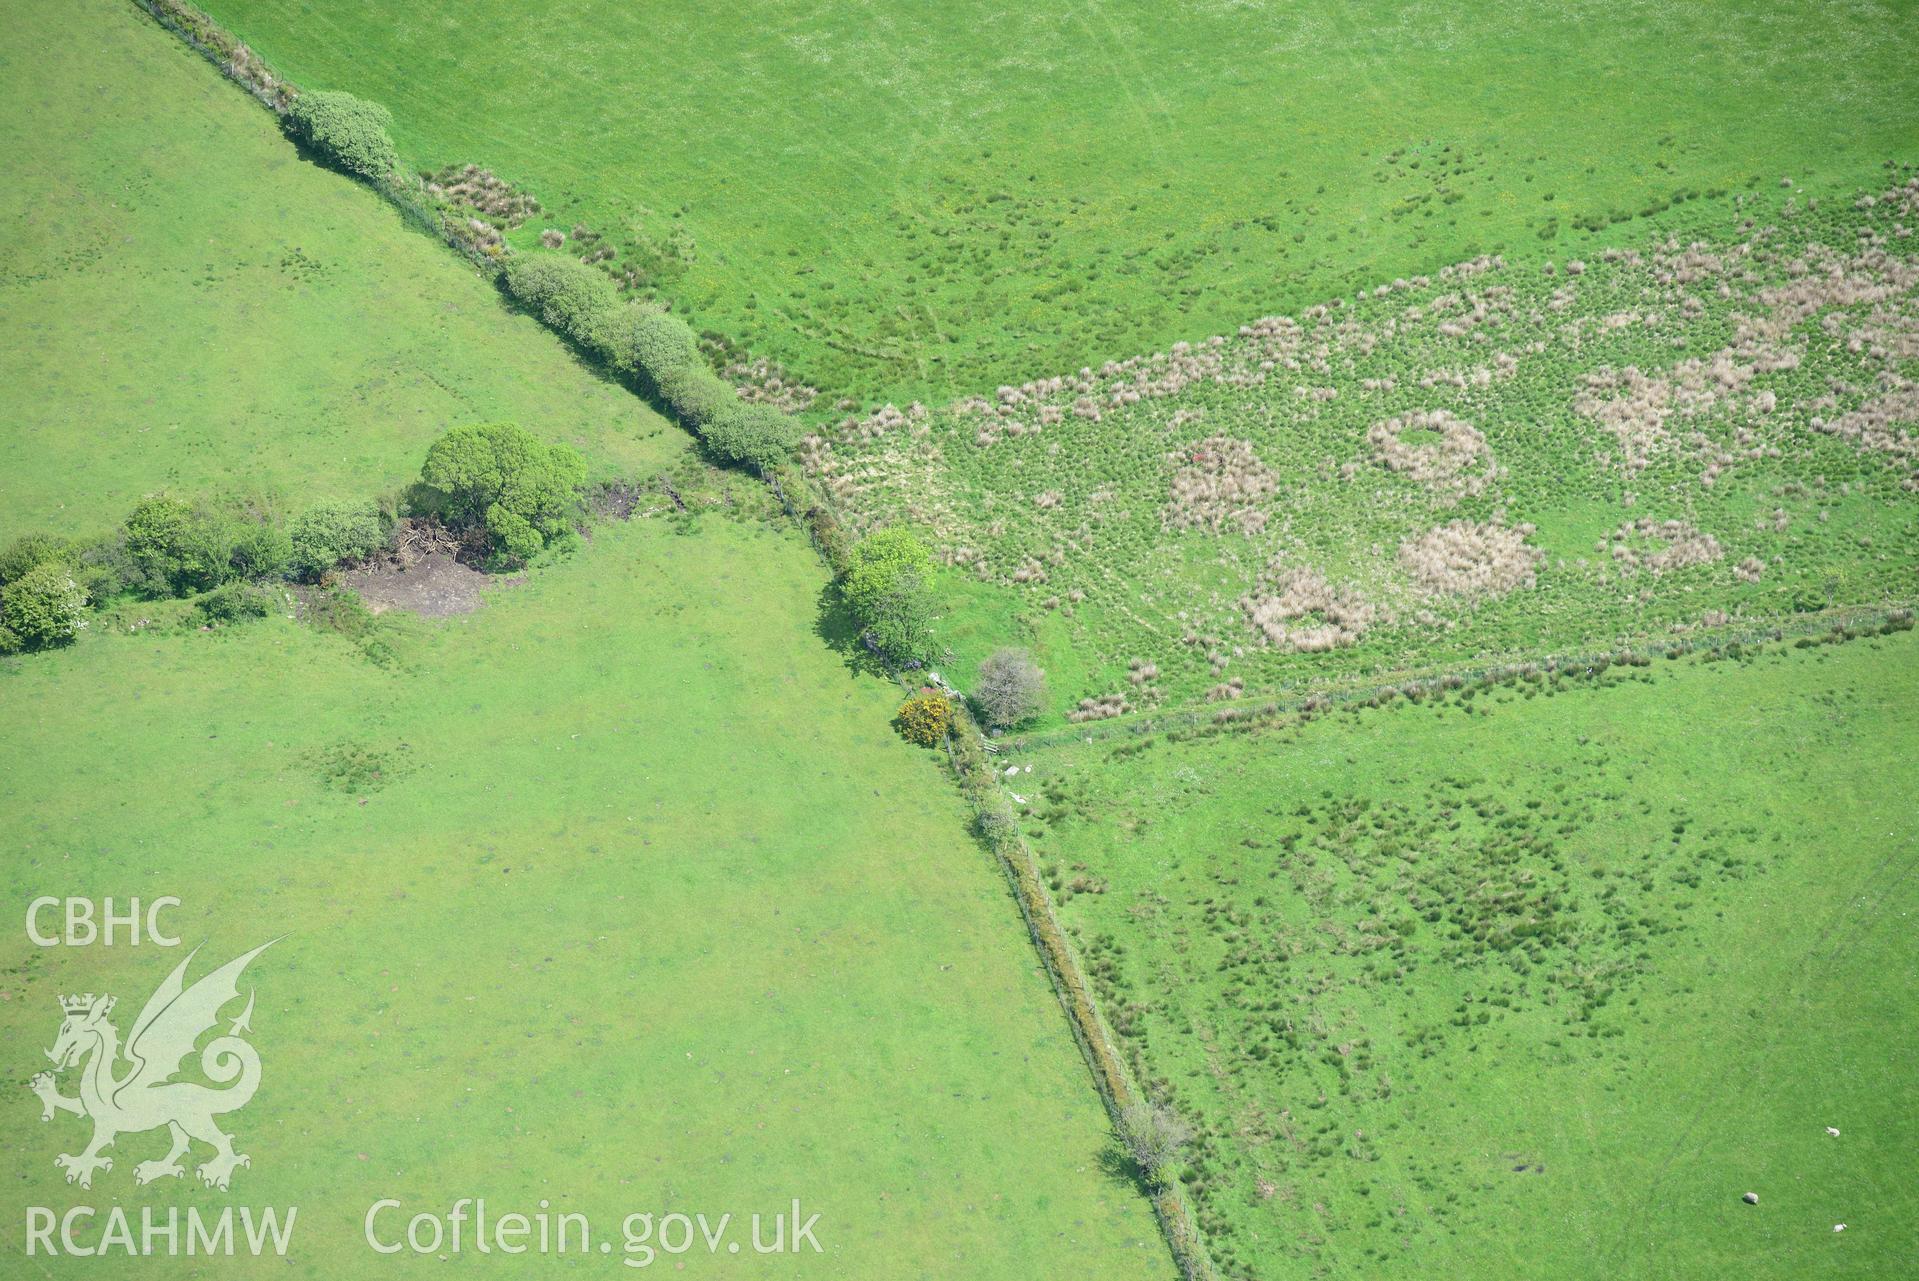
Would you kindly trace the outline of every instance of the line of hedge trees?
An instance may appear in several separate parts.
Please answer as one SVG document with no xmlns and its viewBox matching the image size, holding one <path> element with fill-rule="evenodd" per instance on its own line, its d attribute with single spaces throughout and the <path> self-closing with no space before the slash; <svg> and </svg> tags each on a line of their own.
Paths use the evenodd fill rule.
<svg viewBox="0 0 1919 1281">
<path fill-rule="evenodd" d="M 386 544 L 393 514 L 370 502 L 325 502 L 286 522 L 265 511 L 213 505 L 161 494 L 139 501 L 119 528 L 105 535 L 78 539 L 42 533 L 21 535 L 0 551 L 0 653 L 48 649 L 71 642 L 87 625 L 87 611 L 122 597 L 145 599 L 192 598 L 211 622 L 266 615 L 270 600 L 260 585 L 273 579 L 313 582 L 340 563 L 364 559 Z"/>
<path fill-rule="evenodd" d="M 666 403 L 717 457 L 761 472 L 787 502 L 787 487 L 804 483 L 789 459 L 802 431 L 797 421 L 770 406 L 746 403 L 703 361 L 694 332 L 683 321 L 647 303 L 623 302 L 609 277 L 588 264 L 561 253 L 507 253 L 497 240 L 477 241 L 452 206 L 428 192 L 417 176 L 404 170 L 389 131 L 392 116 L 382 105 L 343 92 L 303 91 L 277 77 L 251 50 L 188 0 L 140 0 L 161 21 L 180 33 L 279 115 L 287 133 L 316 157 L 373 186 L 405 214 L 478 263 L 499 266 L 506 291 L 544 323 Z M 931 557 L 908 531 L 886 531 L 856 542 L 828 511 L 816 505 L 803 512 L 818 545 L 829 561 L 868 648 L 898 666 L 916 668 L 935 658 Z M 979 705 L 989 725 L 1012 724 L 1032 716 L 1042 700 L 1039 671 L 1022 651 L 1001 651 L 983 669 Z M 529 551 L 540 528 L 498 512 L 487 530 L 498 554 Z"/>
<path fill-rule="evenodd" d="M 0 654 L 45 649 L 72 642 L 87 625 L 87 611 L 118 599 L 192 599 L 209 623 L 264 616 L 271 609 L 270 583 L 288 581 L 317 584 L 341 566 L 362 563 L 388 548 L 401 514 L 430 516 L 484 549 L 490 568 L 512 569 L 573 536 L 587 476 L 584 459 L 569 446 L 541 441 L 513 423 L 491 423 L 452 429 L 429 447 L 417 482 L 398 501 L 338 500 L 325 501 L 287 520 L 260 506 L 208 504 L 166 495 L 143 498 L 113 532 L 83 540 L 35 532 L 17 538 L 0 551 Z"/>
<path fill-rule="evenodd" d="M 786 460 L 802 434 L 798 420 L 770 405 L 747 402 L 711 369 L 700 352 L 696 335 L 684 320 L 645 302 L 624 302 L 605 273 L 564 253 L 524 252 L 505 258 L 502 279 L 509 296 L 580 348 L 594 354 L 667 404 L 718 458 L 766 474 Z"/>
<path fill-rule="evenodd" d="M 715 456 L 777 481 L 802 433 L 799 421 L 769 405 L 746 402 L 705 362 L 694 331 L 683 320 L 649 303 L 624 300 L 606 273 L 566 253 L 531 251 L 505 254 L 497 243 L 474 255 L 457 219 L 442 207 L 431 220 L 449 241 L 473 256 L 499 262 L 501 284 L 511 298 L 553 330 L 666 404 Z M 158 0 L 165 16 L 222 56 L 226 67 L 278 111 L 288 134 L 318 158 L 374 186 L 403 209 L 420 216 L 431 201 L 416 178 L 404 170 L 389 131 L 391 116 L 384 106 L 341 91 L 300 91 L 271 77 L 242 46 L 224 49 L 225 32 L 181 0 Z M 827 529 L 814 528 L 867 648 L 891 663 L 911 670 L 934 660 L 932 562 L 925 546 L 908 530 L 891 528 L 854 543 L 830 520 Z M 505 508 L 459 512 L 467 521 L 484 524 L 499 556 L 525 561 L 554 530 L 552 512 L 533 520 Z M 989 700 L 989 724 L 1022 720 L 1037 699 L 1024 689 L 1016 697 Z M 466 454 L 482 448 L 481 441 L 467 440 L 449 448 Z"/>
<path fill-rule="evenodd" d="M 743 401 L 731 386 L 714 373 L 700 353 L 695 333 L 683 320 L 647 303 L 623 301 L 611 279 L 601 270 L 565 253 L 529 251 L 502 257 L 502 283 L 510 296 L 551 328 L 658 397 L 722 460 L 767 473 L 786 459 L 802 434 L 798 421 L 772 406 Z M 343 92 L 303 92 L 289 100 L 283 117 L 287 131 L 312 152 L 344 171 L 373 184 L 403 204 L 419 197 L 389 136 L 390 115 L 384 107 Z"/>
</svg>

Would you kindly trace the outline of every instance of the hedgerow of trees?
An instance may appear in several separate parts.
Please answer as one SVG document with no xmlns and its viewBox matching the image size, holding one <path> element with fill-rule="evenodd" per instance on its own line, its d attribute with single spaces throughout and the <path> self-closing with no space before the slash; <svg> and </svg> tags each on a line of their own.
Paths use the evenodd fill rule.
<svg viewBox="0 0 1919 1281">
<path fill-rule="evenodd" d="M 502 276 L 503 286 L 517 302 L 580 347 L 592 351 L 666 403 L 714 455 L 724 461 L 767 474 L 787 459 L 802 434 L 797 420 L 770 406 L 743 402 L 733 387 L 714 373 L 700 354 L 697 337 L 684 321 L 643 303 L 622 303 L 610 279 L 599 269 L 564 254 L 528 252 L 506 258 Z"/>
<path fill-rule="evenodd" d="M 268 615 L 277 601 L 274 585 L 286 581 L 326 585 L 334 570 L 370 560 L 393 544 L 394 510 L 372 500 L 327 500 L 285 521 L 269 510 L 204 503 L 161 493 L 138 501 L 119 528 L 103 536 L 77 540 L 31 532 L 0 548 L 0 654 L 50 648 L 71 642 L 86 625 L 86 610 L 120 598 L 192 600 L 196 617 L 205 624 L 225 624 Z M 516 567 L 572 535 L 587 471 L 582 457 L 567 445 L 544 442 L 511 422 L 456 428 L 430 446 L 407 510 L 484 536 L 495 568 Z"/>
</svg>

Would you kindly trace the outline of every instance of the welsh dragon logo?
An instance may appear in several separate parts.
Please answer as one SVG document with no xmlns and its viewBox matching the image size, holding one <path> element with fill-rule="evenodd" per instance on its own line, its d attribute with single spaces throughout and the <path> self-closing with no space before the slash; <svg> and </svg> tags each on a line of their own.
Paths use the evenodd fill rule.
<svg viewBox="0 0 1919 1281">
<path fill-rule="evenodd" d="M 184 976 L 197 950 L 180 963 L 147 1001 L 122 1046 L 115 1025 L 109 1020 L 116 998 L 90 994 L 60 998 L 63 1020 L 54 1046 L 46 1052 L 55 1069 L 36 1074 L 29 1086 L 43 1103 L 42 1121 L 50 1121 L 57 1112 L 70 1112 L 93 1120 L 93 1137 L 81 1154 L 56 1156 L 68 1182 L 89 1188 L 95 1170 L 112 1170 L 113 1160 L 100 1154 L 120 1135 L 167 1127 L 172 1147 L 162 1159 L 138 1162 L 133 1172 L 137 1185 L 185 1174 L 181 1161 L 195 1139 L 215 1150 L 196 1172 L 207 1185 L 226 1191 L 235 1168 L 251 1164 L 214 1119 L 243 1107 L 253 1097 L 262 1075 L 259 1054 L 241 1035 L 250 1032 L 253 994 L 225 1033 L 210 1040 L 200 1052 L 200 1071 L 220 1088 L 173 1079 L 199 1040 L 218 1025 L 221 1009 L 238 998 L 238 979 L 246 966 L 270 945 L 269 941 L 186 986 Z M 78 1097 L 59 1094 L 55 1075 L 80 1064 Z"/>
</svg>

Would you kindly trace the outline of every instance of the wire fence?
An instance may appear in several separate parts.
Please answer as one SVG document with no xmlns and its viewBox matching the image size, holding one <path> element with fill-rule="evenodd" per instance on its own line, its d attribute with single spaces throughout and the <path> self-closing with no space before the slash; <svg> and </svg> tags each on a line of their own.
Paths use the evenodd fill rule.
<svg viewBox="0 0 1919 1281">
<path fill-rule="evenodd" d="M 997 738 L 992 742 L 1003 752 L 1036 752 L 1067 745 L 1149 735 L 1202 726 L 1260 723 L 1275 716 L 1499 683 L 1541 674 L 1592 675 L 1625 661 L 1657 655 L 1676 658 L 1690 654 L 1780 643 L 1789 639 L 1842 632 L 1868 631 L 1911 623 L 1913 602 L 1835 608 L 1787 616 L 1768 623 L 1734 629 L 1728 626 L 1661 637 L 1645 636 L 1607 650 L 1522 657 L 1368 674 L 1363 683 L 1301 681 L 1260 697 L 1182 706 L 1164 711 Z"/>
</svg>

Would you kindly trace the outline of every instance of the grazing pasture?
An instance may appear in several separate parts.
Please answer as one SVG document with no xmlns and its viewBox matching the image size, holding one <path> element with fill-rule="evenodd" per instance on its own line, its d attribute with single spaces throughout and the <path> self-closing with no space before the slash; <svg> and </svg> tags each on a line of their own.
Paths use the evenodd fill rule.
<svg viewBox="0 0 1919 1281">
<path fill-rule="evenodd" d="M 369 498 L 411 477 L 428 442 L 453 424 L 515 418 L 580 447 L 601 477 L 673 466 L 689 449 L 685 436 L 617 385 L 598 379 L 431 238 L 410 231 L 378 197 L 302 159 L 271 119 L 125 0 L 80 0 L 13 12 L 0 35 L 0 142 L 10 178 L 0 193 L 0 302 L 9 340 L 0 344 L 1 542 L 27 530 L 91 535 L 117 523 L 137 498 L 163 489 L 190 497 L 219 495 L 297 508 L 322 498 Z"/>
<path fill-rule="evenodd" d="M 1909 633 L 1729 661 L 1662 664 L 1575 686 L 1542 680 L 1442 703 L 1343 712 L 1272 731 L 1067 747 L 1027 759 L 1025 824 L 1112 1023 L 1150 1090 L 1199 1127 L 1187 1174 L 1223 1277 L 1610 1276 L 1880 1277 L 1898 1274 L 1911 1252 L 1919 1105 L 1911 999 L 1919 958 L 1910 924 L 1919 902 L 1910 798 L 1919 787 L 1919 642 Z"/>
<path fill-rule="evenodd" d="M 1700 625 L 1747 626 L 1828 607 L 1909 602 L 1919 591 L 1919 174 L 1887 168 L 1867 187 L 1810 197 L 1784 188 L 1692 205 L 1585 259 L 1469 260 L 1166 350 L 1011 385 L 945 405 L 844 416 L 807 443 L 803 460 L 855 525 L 914 524 L 960 579 L 946 624 L 965 679 L 1010 615 L 1054 672 L 1055 714 L 1077 721 L 1411 670 L 1652 646 Z"/>
<path fill-rule="evenodd" d="M 0 945 L 0 1033 L 12 1066 L 0 1142 L 13 1159 L 6 1251 L 24 1251 L 25 1206 L 143 1209 L 297 1206 L 290 1259 L 145 1258 L 136 1270 L 158 1277 L 427 1275 L 445 1270 L 434 1254 L 375 1257 L 361 1237 L 369 1206 L 396 1197 L 408 1216 L 484 1196 L 493 1213 L 577 1210 L 618 1250 L 626 1214 L 734 1215 L 733 1240 L 799 1198 L 825 1251 L 759 1263 L 783 1276 L 1165 1277 L 1171 1263 L 1145 1198 L 1106 1166 L 1113 1134 L 1004 885 L 930 756 L 902 744 L 887 726 L 894 690 L 836 652 L 819 559 L 755 481 L 692 462 L 686 436 L 590 373 L 433 241 L 408 231 L 372 193 L 299 160 L 262 111 L 128 4 L 87 2 L 9 15 L 0 95 L 10 171 L 0 538 L 26 528 L 104 531 L 144 492 L 366 496 L 401 485 L 442 430 L 499 415 L 580 447 L 599 476 L 705 473 L 681 514 L 661 499 L 594 526 L 574 554 L 534 570 L 467 619 L 370 618 L 306 589 L 302 617 L 210 623 L 183 600 L 110 604 L 71 645 L 0 662 L 0 880 L 15 923 Z M 223 1120 L 250 1159 L 224 1196 L 186 1176 L 135 1186 L 135 1166 L 165 1154 L 164 1133 L 123 1135 L 87 1190 L 65 1184 L 53 1157 L 85 1147 L 85 1122 L 64 1113 L 45 1123 L 27 1085 L 57 1035 L 63 993 L 112 992 L 122 1033 L 182 953 L 149 947 L 36 948 L 19 927 L 26 903 L 38 896 L 180 898 L 168 925 L 202 952 L 193 974 L 283 935 L 249 971 L 263 1084 L 249 1106 Z M 572 1275 L 582 1259 L 474 1254 L 458 1265 L 491 1276 Z M 120 1262 L 41 1254 L 0 1272 L 96 1278 Z M 701 1249 L 656 1267 L 740 1276 L 736 1259 Z"/>
<path fill-rule="evenodd" d="M 103 534 L 139 496 L 224 501 L 255 514 L 394 494 L 448 428 L 514 420 L 466 443 L 446 481 L 496 541 L 490 566 L 534 563 L 509 586 L 451 562 L 458 540 L 430 524 L 403 534 L 452 580 L 369 586 L 380 616 L 309 580 L 362 550 L 315 561 L 299 586 L 209 590 L 198 601 L 110 598 L 79 627 L 79 585 L 53 551 L 4 585 L 44 653 L 0 659 L 0 878 L 7 898 L 178 896 L 172 924 L 212 961 L 281 935 L 255 967 L 259 1097 L 234 1118 L 249 1205 L 299 1206 L 298 1250 L 220 1275 L 357 1276 L 368 1207 L 445 1215 L 462 1198 L 579 1214 L 621 1251 L 627 1214 L 819 1214 L 819 1252 L 769 1263 L 780 1276 L 1164 1278 L 1174 1270 L 1142 1186 L 1176 1178 L 1221 1277 L 1889 1275 L 1911 1254 L 1919 646 L 1907 615 L 1854 640 L 1680 653 L 1690 642 L 1916 595 L 1919 558 L 1919 29 L 1900 2 L 710 6 L 214 0 L 211 14 L 305 89 L 363 95 L 391 111 L 392 142 L 459 213 L 473 261 L 523 253 L 506 286 L 567 343 L 432 238 L 286 140 L 274 120 L 132 5 L 98 0 L 13 14 L 0 38 L 0 543 L 28 531 Z M 105 989 L 125 1022 L 177 955 L 30 947 L 0 955 L 0 1029 L 21 1080 L 59 1026 L 55 996 Z M 1123 1151 L 989 849 L 1020 856 L 1016 826 L 1144 1100 L 1120 1116 Z M 704 454 L 576 351 L 603 350 L 754 470 L 781 465 L 792 418 L 740 409 L 675 318 L 626 309 L 605 325 L 603 270 L 626 294 L 668 303 L 747 398 L 795 411 L 841 593 L 768 487 Z M 23 1088 L 0 1120 L 25 1204 L 166 1209 L 209 1197 L 188 1179 L 134 1185 L 160 1136 L 126 1137 L 113 1169 L 69 1188 L 51 1160 L 80 1146 Z M 994 723 L 1049 732 L 993 757 L 1016 818 L 975 774 L 976 817 L 941 773 L 950 705 L 901 696 L 874 656 L 931 651 L 957 683 L 997 651 Z M 1252 727 L 1210 723 L 1268 697 L 1499 662 L 1634 651 L 1575 680 L 1551 661 L 1509 681 Z M 1099 742 L 1080 728 L 1140 711 L 1185 709 L 1188 729 Z M 460 1254 L 485 1276 L 577 1271 L 578 1257 Z M 546 458 L 540 492 L 506 493 L 491 457 Z M 379 131 L 308 130 L 378 173 Z M 574 539 L 577 446 L 590 479 L 616 483 Z M 745 1275 L 724 1250 L 651 1261 L 705 1275 Z M 379 121 L 381 107 L 308 97 L 313 120 Z M 193 528 L 186 502 L 146 507 L 160 535 Z M 434 1250 L 378 1260 L 395 1275 L 442 1269 Z M 99 1275 L 98 1260 L 45 1260 L 46 1276 Z"/>
<path fill-rule="evenodd" d="M 462 1195 L 527 1212 L 544 1196 L 614 1238 L 626 1213 L 767 1213 L 802 1199 L 826 1253 L 756 1262 L 790 1276 L 1165 1277 L 1171 1266 L 1144 1197 L 1101 1165 L 1112 1134 L 1000 877 L 930 757 L 891 734 L 889 684 L 853 676 L 812 635 L 822 578 L 812 551 L 794 533 L 710 516 L 680 535 L 655 518 L 602 528 L 590 548 L 448 625 L 385 623 L 395 661 L 375 667 L 349 641 L 278 618 L 214 634 L 89 635 L 77 647 L 0 664 L 4 895 L 18 905 L 38 894 L 179 896 L 169 923 L 216 962 L 284 933 L 251 971 L 265 1084 L 229 1125 L 254 1164 L 235 1175 L 236 1202 L 301 1207 L 293 1269 L 275 1258 L 219 1275 L 424 1275 L 444 1267 L 430 1255 L 375 1259 L 361 1239 L 362 1216 L 382 1196 L 442 1214 Z M 0 1144 L 17 1157 L 9 1205 L 175 1205 L 206 1197 L 183 1183 L 133 1187 L 131 1167 L 165 1136 L 126 1136 L 88 1194 L 64 1186 L 52 1161 L 83 1133 L 75 1117 L 43 1124 L 23 1082 L 58 1027 L 57 994 L 111 990 L 128 1020 L 180 955 L 147 947 L 39 950 L 8 936 L 0 1033 L 13 1048 L 18 1094 L 0 1114 Z M 468 1254 L 459 1263 L 492 1276 L 560 1275 L 579 1261 Z M 686 1255 L 689 1275 L 739 1275 L 736 1259 Z M 98 1275 L 99 1260 L 53 1259 L 47 1276 Z"/>
<path fill-rule="evenodd" d="M 933 403 L 1223 331 L 1253 316 L 1302 308 L 1334 293 L 1500 251 L 1579 252 L 1590 227 L 1754 179 L 1831 180 L 1910 152 L 1919 137 L 1919 103 L 1909 91 L 1919 32 L 1904 4 L 1452 3 L 1431 0 L 1362 12 L 1340 3 L 1109 2 L 1065 8 L 1006 3 L 806 5 L 747 0 L 718 21 L 703 6 L 585 1 L 539 8 L 446 0 L 215 0 L 210 11 L 299 84 L 369 96 L 390 106 L 402 154 L 426 168 L 475 163 L 529 189 L 551 213 L 512 232 L 510 243 L 556 231 L 612 269 L 826 396 Z"/>
</svg>

